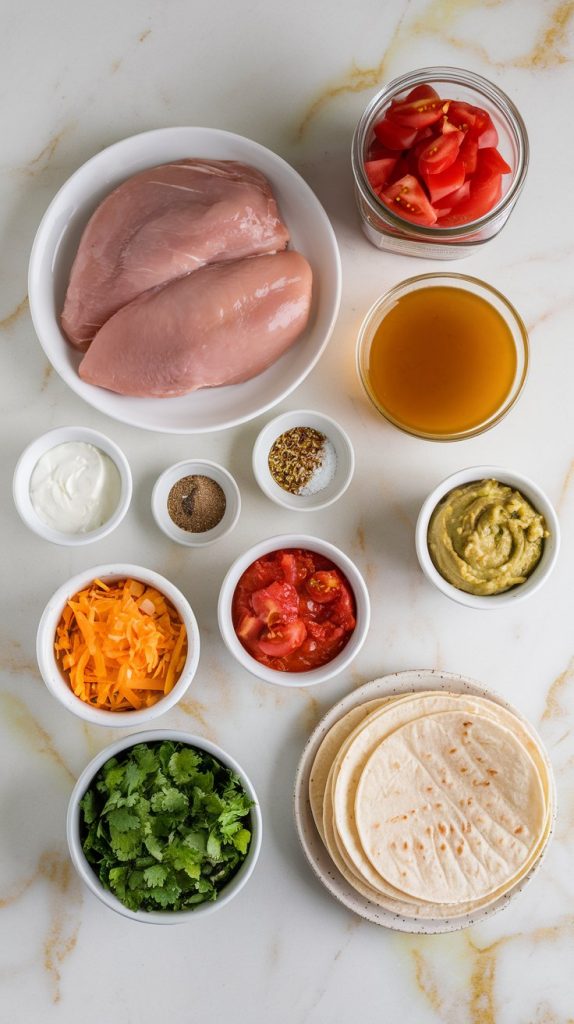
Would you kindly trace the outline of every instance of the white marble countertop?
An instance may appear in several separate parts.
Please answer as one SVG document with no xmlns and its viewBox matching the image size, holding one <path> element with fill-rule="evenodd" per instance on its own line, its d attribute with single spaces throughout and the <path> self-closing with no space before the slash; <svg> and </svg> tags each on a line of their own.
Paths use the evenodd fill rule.
<svg viewBox="0 0 574 1024">
<path fill-rule="evenodd" d="M 572 2 L 433 0 L 326 2 L 200 4 L 198 0 L 36 3 L 5 3 L 0 65 L 3 116 L 0 209 L 3 260 L 0 290 L 0 385 L 2 389 L 2 575 L 6 588 L 0 625 L 0 1019 L 8 1023 L 152 1024 L 155 1020 L 289 1024 L 400 1021 L 410 1024 L 563 1024 L 574 1019 L 572 956 L 574 945 L 574 649 L 573 644 L 574 446 L 572 309 L 574 257 L 571 170 L 574 153 L 568 106 L 574 89 Z M 266 417 L 230 431 L 194 438 L 146 434 L 104 418 L 75 397 L 51 370 L 34 336 L 26 300 L 26 268 L 34 231 L 51 197 L 73 170 L 103 146 L 143 129 L 178 124 L 213 125 L 246 135 L 279 152 L 302 173 L 325 205 L 340 242 L 344 276 L 342 311 L 330 346 L 307 382 L 279 408 L 315 407 L 338 418 L 353 437 L 358 467 L 351 490 L 336 506 L 303 519 L 271 505 L 257 489 L 250 468 L 250 446 Z M 383 930 L 348 913 L 317 883 L 300 850 L 292 822 L 291 796 L 295 766 L 317 716 L 351 688 L 391 670 L 438 667 L 474 677 L 506 696 L 540 728 L 554 764 L 559 792 L 558 824 L 552 848 L 535 882 L 507 910 L 479 928 L 445 937 L 410 937 Z M 144 564 L 167 575 L 187 593 L 199 620 L 203 644 L 199 672 L 186 700 L 160 721 L 213 738 L 242 762 L 258 789 L 267 827 L 256 875 L 232 904 L 197 924 L 166 929 L 138 926 L 110 912 L 81 886 L 68 859 L 64 833 L 65 810 L 74 779 L 93 754 L 111 741 L 113 731 L 84 726 L 51 699 L 37 672 L 33 650 L 37 620 L 56 585 L 87 565 L 120 558 Z M 351 132 L 368 98 L 391 76 L 429 64 L 454 64 L 485 74 L 511 95 L 527 121 L 533 157 L 524 194 L 500 237 L 458 266 L 505 291 L 531 330 L 532 365 L 526 391 L 512 414 L 492 431 L 467 442 L 443 445 L 412 439 L 375 417 L 353 372 L 355 338 L 363 315 L 375 298 L 395 282 L 437 265 L 380 254 L 362 237 L 354 207 L 349 156 Z M 373 627 L 351 671 L 313 690 L 269 688 L 238 668 L 222 646 L 216 625 L 216 596 L 230 560 L 261 536 L 302 528 L 341 545 L 364 570 L 373 602 Z M 415 560 L 413 532 L 417 510 L 430 488 L 451 471 L 480 462 L 507 465 L 534 477 L 556 504 L 562 520 L 564 547 L 550 582 L 527 603 L 486 615 L 451 604 L 425 582 Z M 25 530 L 10 501 L 11 475 L 18 454 L 31 439 L 53 425 L 88 424 L 109 433 L 126 451 L 134 472 L 134 502 L 121 528 L 105 541 L 75 550 L 50 546 Z M 149 512 L 152 483 L 166 465 L 188 455 L 215 458 L 235 473 L 243 494 L 242 520 L 232 535 L 205 552 L 179 548 L 160 535 Z"/>
</svg>

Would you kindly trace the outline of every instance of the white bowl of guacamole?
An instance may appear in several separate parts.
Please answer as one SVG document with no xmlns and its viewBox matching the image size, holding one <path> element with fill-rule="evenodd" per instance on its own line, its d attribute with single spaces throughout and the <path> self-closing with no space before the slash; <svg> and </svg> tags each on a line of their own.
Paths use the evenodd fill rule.
<svg viewBox="0 0 574 1024">
<path fill-rule="evenodd" d="M 499 466 L 473 466 L 453 474 L 441 482 L 423 503 L 416 526 L 416 547 L 418 559 L 425 576 L 446 596 L 468 607 L 492 610 L 531 596 L 548 578 L 557 560 L 560 543 L 559 523 L 553 506 L 542 490 L 527 477 Z"/>
</svg>

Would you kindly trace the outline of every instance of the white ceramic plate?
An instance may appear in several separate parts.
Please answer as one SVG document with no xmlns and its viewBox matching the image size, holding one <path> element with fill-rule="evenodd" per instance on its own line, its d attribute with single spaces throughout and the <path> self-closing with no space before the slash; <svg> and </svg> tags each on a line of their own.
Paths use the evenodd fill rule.
<svg viewBox="0 0 574 1024">
<path fill-rule="evenodd" d="M 331 335 L 339 309 L 341 286 L 341 265 L 336 239 L 327 214 L 308 185 L 288 163 L 266 148 L 246 138 L 216 129 L 196 127 L 174 127 L 155 130 L 124 139 L 95 155 L 74 173 L 58 192 L 43 217 L 33 245 L 29 270 L 29 297 L 33 323 L 43 349 L 56 371 L 74 392 L 99 411 L 134 426 L 166 433 L 200 433 L 225 428 L 249 420 L 274 406 L 299 385 L 316 364 Z M 256 167 L 268 177 L 283 217 L 291 233 L 291 246 L 307 257 L 313 272 L 313 298 L 309 327 L 295 345 L 264 373 L 242 384 L 201 390 L 182 397 L 164 399 L 123 397 L 80 380 L 77 369 L 82 356 L 66 340 L 58 324 L 71 268 L 84 226 L 99 203 L 118 184 L 147 167 L 186 157 L 238 160 Z"/>
<path fill-rule="evenodd" d="M 487 907 L 457 918 L 417 919 L 407 918 L 380 907 L 363 897 L 346 882 L 333 863 L 316 829 L 309 801 L 309 776 L 320 743 L 333 724 L 354 707 L 371 699 L 423 690 L 442 690 L 485 697 L 512 711 L 525 726 L 532 731 L 532 726 L 515 708 L 496 694 L 474 681 L 460 675 L 431 670 L 397 672 L 368 683 L 350 693 L 330 709 L 312 733 L 304 749 L 297 772 L 294 796 L 294 808 L 297 831 L 305 854 L 314 872 L 331 894 L 349 909 L 370 922 L 395 930 L 419 934 L 435 934 L 455 931 L 477 924 L 501 910 L 524 888 L 537 872 L 545 856 L 554 828 L 556 809 L 555 785 L 551 765 L 546 757 L 552 806 L 552 819 L 548 839 L 538 859 L 526 876 L 501 897 Z"/>
</svg>

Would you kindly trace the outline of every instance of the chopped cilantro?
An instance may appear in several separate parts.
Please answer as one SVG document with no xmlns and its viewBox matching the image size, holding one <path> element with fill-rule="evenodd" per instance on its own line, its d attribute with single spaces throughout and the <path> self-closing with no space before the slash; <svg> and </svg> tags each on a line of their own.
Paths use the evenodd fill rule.
<svg viewBox="0 0 574 1024">
<path fill-rule="evenodd" d="M 185 910 L 215 899 L 239 868 L 249 849 L 251 833 L 248 827 L 252 802 L 244 791 L 238 776 L 206 752 L 172 741 L 138 744 L 105 762 L 80 802 L 80 833 L 84 854 L 104 887 L 113 892 L 122 903 L 132 910 Z"/>
</svg>

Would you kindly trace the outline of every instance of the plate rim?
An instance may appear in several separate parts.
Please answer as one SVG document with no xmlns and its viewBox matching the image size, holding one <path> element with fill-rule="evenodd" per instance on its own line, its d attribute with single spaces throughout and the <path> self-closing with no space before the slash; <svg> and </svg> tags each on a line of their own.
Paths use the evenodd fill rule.
<svg viewBox="0 0 574 1024">
<path fill-rule="evenodd" d="M 135 133 L 114 142 L 93 154 L 69 175 L 52 198 L 44 212 L 35 233 L 28 263 L 27 282 L 31 319 L 37 340 L 50 364 L 67 387 L 91 408 L 115 421 L 143 430 L 164 434 L 184 436 L 210 433 L 221 430 L 227 430 L 253 420 L 276 406 L 290 395 L 304 382 L 320 360 L 331 338 L 339 316 L 342 293 L 342 264 L 340 250 L 332 223 L 323 205 L 311 187 L 295 167 L 273 150 L 246 136 L 210 126 L 192 125 L 177 125 L 157 128 Z M 45 347 L 39 323 L 34 281 L 38 277 L 41 255 L 46 244 L 53 209 L 61 199 L 62 194 L 86 169 L 106 156 L 121 154 L 122 149 L 134 144 L 136 140 L 178 137 L 181 133 L 200 131 L 231 142 L 238 140 L 249 143 L 255 150 L 272 157 L 305 191 L 307 204 L 315 206 L 317 214 L 322 221 L 329 240 L 334 262 L 334 300 L 332 312 L 321 344 L 302 372 L 272 400 L 264 402 L 253 411 L 207 426 L 181 427 L 150 425 L 144 423 L 136 416 L 110 411 L 91 401 L 83 391 L 81 378 L 68 377 L 59 361 L 53 362 L 53 353 Z"/>
<path fill-rule="evenodd" d="M 293 794 L 293 809 L 296 830 L 301 848 L 315 875 L 333 897 L 349 910 L 371 923 L 396 931 L 413 934 L 445 934 L 465 929 L 486 920 L 505 908 L 533 879 L 544 861 L 554 833 L 557 809 L 555 776 L 549 756 L 536 730 L 526 717 L 504 697 L 473 678 L 437 669 L 412 669 L 385 674 L 352 690 L 337 702 L 324 714 L 307 739 L 297 766 Z M 314 823 L 308 795 L 308 781 L 315 754 L 326 732 L 350 709 L 375 696 L 380 697 L 420 691 L 431 688 L 487 697 L 513 713 L 537 738 L 549 770 L 549 788 L 552 804 L 549 834 L 539 856 L 525 876 L 489 906 L 454 918 L 408 918 L 378 906 L 352 889 L 331 861 Z M 329 860 L 329 869 L 324 869 L 319 862 L 325 855 Z"/>
</svg>

